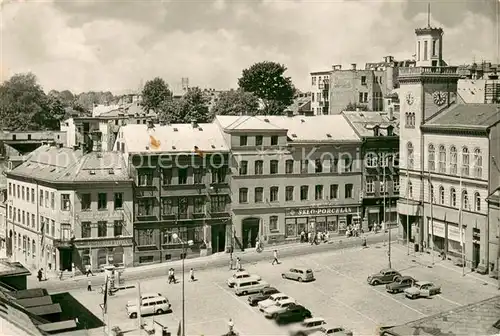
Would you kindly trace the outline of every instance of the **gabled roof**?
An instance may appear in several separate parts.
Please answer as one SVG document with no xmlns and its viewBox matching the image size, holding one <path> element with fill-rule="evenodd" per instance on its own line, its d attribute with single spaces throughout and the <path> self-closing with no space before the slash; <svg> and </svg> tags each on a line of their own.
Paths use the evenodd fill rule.
<svg viewBox="0 0 500 336">
<path fill-rule="evenodd" d="M 444 128 L 451 127 L 458 128 L 456 127 L 486 129 L 500 121 L 500 105 L 496 104 L 478 104 L 474 103 L 472 104 L 454 104 L 429 120 L 424 126 L 435 128 L 443 127 Z"/>
<path fill-rule="evenodd" d="M 228 152 L 229 150 L 219 126 L 215 124 L 202 123 L 195 126 L 188 124 L 154 125 L 154 128 L 148 128 L 148 125 L 140 124 L 131 124 L 121 127 L 117 141 L 125 143 L 126 149 L 129 153 L 193 153 L 196 146 L 199 151 L 206 152 Z"/>
<path fill-rule="evenodd" d="M 393 126 L 393 134 L 397 136 L 399 133 L 399 113 L 393 113 L 393 120 L 390 120 L 388 113 L 384 112 L 360 111 L 344 111 L 342 114 L 360 137 L 374 137 L 374 128 L 378 127 L 380 136 L 386 136 L 388 128 Z"/>
<path fill-rule="evenodd" d="M 268 121 L 252 116 L 216 116 L 217 120 L 224 130 L 229 131 L 235 130 L 242 131 L 252 131 L 277 130 L 275 131 L 284 130 L 280 127 L 275 125 Z"/>
</svg>

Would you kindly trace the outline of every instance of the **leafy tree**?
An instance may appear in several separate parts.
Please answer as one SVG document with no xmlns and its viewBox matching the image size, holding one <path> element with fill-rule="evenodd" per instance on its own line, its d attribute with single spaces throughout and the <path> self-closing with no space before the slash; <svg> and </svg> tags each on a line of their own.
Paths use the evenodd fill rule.
<svg viewBox="0 0 500 336">
<path fill-rule="evenodd" d="M 60 100 L 64 107 L 70 107 L 73 103 L 75 100 L 75 96 L 69 90 L 65 90 L 61 91 L 52 90 L 47 94 Z"/>
<path fill-rule="evenodd" d="M 159 112 L 160 107 L 167 101 L 172 99 L 172 93 L 169 88 L 167 83 L 160 77 L 157 77 L 153 79 L 146 82 L 142 91 L 142 105 L 145 111 L 154 110 L 152 111 Z"/>
<path fill-rule="evenodd" d="M 259 107 L 259 102 L 257 98 L 253 93 L 244 91 L 240 89 L 238 90 L 232 90 L 223 92 L 218 96 L 218 100 L 214 106 L 212 112 L 215 115 L 257 115 Z"/>
<path fill-rule="evenodd" d="M 106 92 L 98 92 L 90 91 L 88 92 L 84 92 L 79 94 L 76 98 L 76 104 L 80 105 L 85 109 L 91 111 L 93 108 L 94 104 L 102 104 L 107 103 L 111 104 L 114 100 L 114 97 L 112 93 L 108 91 Z"/>
<path fill-rule="evenodd" d="M 358 103 L 354 103 L 350 102 L 346 107 L 344 110 L 347 111 L 357 111 L 358 109 L 361 111 L 368 111 L 368 109 L 367 105 L 360 104 Z"/>
<path fill-rule="evenodd" d="M 172 123 L 188 123 L 192 120 L 195 120 L 200 123 L 204 123 L 211 122 L 213 118 L 213 114 L 210 112 L 207 104 L 208 100 L 203 93 L 198 87 L 188 89 L 185 95 L 178 100 L 168 100 L 163 102 L 159 109 L 160 120 Z"/>
<path fill-rule="evenodd" d="M 55 130 L 59 129 L 60 121 L 64 119 L 66 112 L 65 107 L 61 100 L 57 97 L 51 96 L 50 95 L 46 97 L 46 108 L 33 116 L 33 120 L 37 125 L 41 125 L 43 129 Z"/>
<path fill-rule="evenodd" d="M 285 66 L 278 63 L 267 61 L 253 64 L 249 69 L 243 69 L 242 76 L 238 81 L 239 87 L 245 91 L 253 93 L 257 98 L 261 99 L 263 106 L 262 113 L 272 115 L 280 115 L 284 114 L 285 108 L 293 103 L 293 98 L 296 91 L 290 77 L 285 77 L 284 73 L 287 69 Z"/>
</svg>

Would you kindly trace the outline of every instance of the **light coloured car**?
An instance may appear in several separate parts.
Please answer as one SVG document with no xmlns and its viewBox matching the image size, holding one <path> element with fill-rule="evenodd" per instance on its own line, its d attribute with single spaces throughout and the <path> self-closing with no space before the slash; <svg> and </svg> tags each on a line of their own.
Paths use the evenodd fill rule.
<svg viewBox="0 0 500 336">
<path fill-rule="evenodd" d="M 276 303 L 275 305 L 272 305 L 268 307 L 263 310 L 264 316 L 267 318 L 273 318 L 273 319 L 281 313 L 285 312 L 289 306 L 296 305 L 297 303 L 295 300 L 291 299 L 287 299 Z"/>
<path fill-rule="evenodd" d="M 283 300 L 289 299 L 293 299 L 286 294 L 282 293 L 277 293 L 272 295 L 267 299 L 258 303 L 258 306 L 260 311 L 264 311 L 264 309 L 279 302 Z"/>
<path fill-rule="evenodd" d="M 302 267 L 294 267 L 296 268 L 291 268 L 283 273 L 282 274 L 282 278 L 287 279 L 295 280 L 300 282 L 307 281 L 313 281 L 315 280 L 313 272 L 311 269 Z"/>
<path fill-rule="evenodd" d="M 244 295 L 252 294 L 254 293 L 258 293 L 264 289 L 270 287 L 270 285 L 266 282 L 261 280 L 257 280 L 252 278 L 247 278 L 243 279 L 237 280 L 234 286 L 235 292 L 235 294 L 239 296 Z"/>
<path fill-rule="evenodd" d="M 243 279 L 250 279 L 257 280 L 257 281 L 261 280 L 261 277 L 257 275 L 253 275 L 245 271 L 238 271 L 233 274 L 233 276 L 228 279 L 227 278 L 227 283 L 228 287 L 233 288 L 236 282 L 237 281 Z"/>
<path fill-rule="evenodd" d="M 316 332 L 321 331 L 323 327 L 324 327 L 328 324 L 326 322 L 323 318 L 319 317 L 314 317 L 303 320 L 301 323 L 290 330 L 290 335 L 293 336 L 303 336 L 310 335 Z"/>
<path fill-rule="evenodd" d="M 126 307 L 127 315 L 131 318 L 138 318 L 139 309 L 141 316 L 147 315 L 158 314 L 162 314 L 171 311 L 171 305 L 166 297 L 158 296 L 160 297 L 150 298 L 142 300 L 140 307 L 137 304 L 133 305 L 129 305 Z"/>
<path fill-rule="evenodd" d="M 415 283 L 412 287 L 405 289 L 404 292 L 405 296 L 409 298 L 414 299 L 421 297 L 429 297 L 433 295 L 441 293 L 441 286 L 435 284 L 431 282 L 425 281 L 420 281 Z"/>
<path fill-rule="evenodd" d="M 342 327 L 336 326 L 332 326 L 327 324 L 322 326 L 321 329 L 311 334 L 311 336 L 322 336 L 326 335 L 339 336 L 353 336 L 353 332 Z"/>
<path fill-rule="evenodd" d="M 140 297 L 140 301 L 142 302 L 144 300 L 152 298 L 160 297 L 164 296 L 160 293 L 142 293 Z M 138 303 L 137 298 L 136 300 L 132 300 L 128 301 L 126 306 L 130 306 L 137 305 Z"/>
</svg>

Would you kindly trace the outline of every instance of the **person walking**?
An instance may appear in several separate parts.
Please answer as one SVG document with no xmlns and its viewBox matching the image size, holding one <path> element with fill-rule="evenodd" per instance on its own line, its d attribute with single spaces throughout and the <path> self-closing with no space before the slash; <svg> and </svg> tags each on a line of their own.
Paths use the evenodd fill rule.
<svg viewBox="0 0 500 336">
<path fill-rule="evenodd" d="M 37 274 L 38 281 L 41 282 L 43 277 L 43 268 L 39 269 L 39 270 Z"/>
<path fill-rule="evenodd" d="M 241 261 L 239 257 L 237 257 L 236 260 L 236 269 L 237 271 L 241 271 Z"/>
<path fill-rule="evenodd" d="M 275 249 L 273 252 L 273 258 L 274 256 L 272 263 L 272 265 L 275 265 L 276 262 L 276 264 L 280 264 L 280 263 L 278 259 L 278 251 Z"/>
<path fill-rule="evenodd" d="M 233 260 L 232 255 L 229 260 L 229 269 L 230 271 L 233 270 Z"/>
<path fill-rule="evenodd" d="M 87 287 L 87 291 L 92 291 L 92 284 L 90 278 L 88 281 Z"/>
<path fill-rule="evenodd" d="M 171 267 L 168 272 L 168 284 L 171 284 L 173 281 L 173 270 Z"/>
<path fill-rule="evenodd" d="M 195 281 L 194 273 L 194 269 L 192 267 L 190 270 L 190 281 L 193 282 Z"/>
<path fill-rule="evenodd" d="M 229 334 L 232 335 L 234 331 L 234 323 L 231 317 L 228 322 Z"/>
<path fill-rule="evenodd" d="M 92 273 L 91 265 L 86 265 L 86 276 L 88 277 L 90 275 L 94 276 L 93 271 Z"/>
</svg>

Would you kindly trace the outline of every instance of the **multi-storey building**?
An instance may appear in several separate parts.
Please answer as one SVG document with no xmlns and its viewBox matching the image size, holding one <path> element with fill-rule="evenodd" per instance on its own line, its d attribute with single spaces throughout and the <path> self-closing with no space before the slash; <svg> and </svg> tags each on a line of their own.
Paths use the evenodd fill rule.
<svg viewBox="0 0 500 336">
<path fill-rule="evenodd" d="M 500 103 L 500 81 L 496 68 L 485 67 L 481 68 L 472 66 L 467 74 L 463 75 L 458 82 L 458 94 L 462 101 L 466 103 Z"/>
<path fill-rule="evenodd" d="M 399 219 L 406 239 L 414 240 L 417 244 L 437 249 L 459 257 L 465 255 L 467 265 L 475 269 L 479 264 L 483 267 L 489 265 L 489 232 L 486 198 L 489 194 L 488 177 L 494 167 L 488 157 L 498 157 L 498 128 L 499 114 L 495 105 L 479 104 L 462 104 L 457 93 L 457 84 L 459 77 L 456 67 L 442 66 L 442 28 L 427 27 L 416 31 L 417 66 L 413 68 L 401 69 L 399 78 L 401 103 L 400 152 L 402 157 L 400 170 L 401 186 L 401 198 L 398 204 Z"/>
<path fill-rule="evenodd" d="M 83 271 L 89 264 L 94 270 L 105 264 L 132 265 L 132 224 L 131 220 L 132 196 L 131 184 L 125 164 L 120 153 L 108 152 L 85 153 L 81 150 L 45 145 L 32 152 L 21 165 L 6 173 L 8 186 L 8 254 L 13 260 L 21 262 L 31 269 L 43 268 L 48 271 L 71 270 L 73 265 Z"/>
<path fill-rule="evenodd" d="M 361 155 L 364 159 L 363 170 L 363 216 L 365 229 L 372 230 L 376 224 L 397 224 L 397 210 L 396 206 L 399 195 L 399 115 L 391 112 L 356 112 L 342 112 L 350 125 L 362 140 Z"/>
<path fill-rule="evenodd" d="M 313 115 L 320 115 L 329 114 L 330 107 L 329 104 L 329 98 L 330 76 L 331 70 L 326 70 L 328 71 L 312 72 L 310 73 L 311 79 L 311 86 L 310 90 L 311 96 L 311 111 Z"/>
<path fill-rule="evenodd" d="M 183 257 L 183 242 L 193 241 L 188 249 L 187 257 L 198 256 L 213 252 L 221 252 L 231 245 L 231 227 L 229 217 L 230 196 L 229 191 L 229 151 L 223 136 L 216 124 L 189 124 L 155 125 L 151 123 L 146 125 L 127 125 L 122 127 L 115 145 L 115 149 L 122 152 L 134 182 L 134 234 L 135 240 L 134 263 L 139 264 L 168 261 Z M 178 235 L 181 240 L 174 240 L 174 234 Z"/>
<path fill-rule="evenodd" d="M 233 197 L 231 212 L 236 244 L 243 248 L 254 246 L 258 238 L 270 243 L 297 240 L 302 232 L 318 232 L 343 233 L 348 225 L 360 223 L 361 160 L 359 156 L 360 139 L 342 116 L 257 116 L 217 116 L 215 121 L 221 128 L 230 147 L 232 159 L 231 190 Z"/>
</svg>

